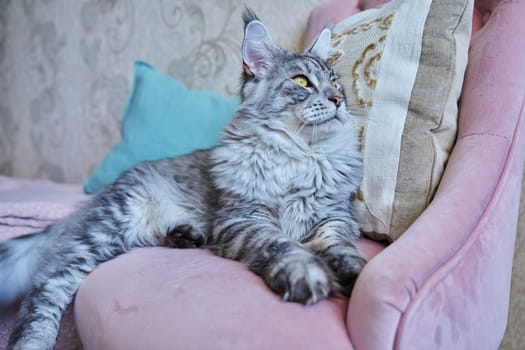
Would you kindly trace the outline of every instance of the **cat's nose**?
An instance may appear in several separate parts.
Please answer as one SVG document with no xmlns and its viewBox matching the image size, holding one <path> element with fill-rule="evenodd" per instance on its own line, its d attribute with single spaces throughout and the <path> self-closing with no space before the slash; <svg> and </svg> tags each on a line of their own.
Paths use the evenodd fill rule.
<svg viewBox="0 0 525 350">
<path fill-rule="evenodd" d="M 329 100 L 335 104 L 337 106 L 335 107 L 340 107 L 344 100 L 342 96 L 340 95 L 334 95 L 330 97 L 329 96 Z"/>
</svg>

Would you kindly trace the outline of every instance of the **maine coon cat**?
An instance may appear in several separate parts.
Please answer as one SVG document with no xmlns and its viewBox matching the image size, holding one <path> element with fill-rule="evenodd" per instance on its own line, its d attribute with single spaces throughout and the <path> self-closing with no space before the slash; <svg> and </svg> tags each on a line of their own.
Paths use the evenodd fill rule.
<svg viewBox="0 0 525 350">
<path fill-rule="evenodd" d="M 331 49 L 329 29 L 323 30 L 311 48 L 302 54 L 285 51 L 274 43 L 267 29 L 248 9 L 244 14 L 245 32 L 242 48 L 244 67 L 241 91 L 241 104 L 231 123 L 223 130 L 221 146 L 175 158 L 144 163 L 126 172 L 113 184 L 102 190 L 69 217 L 41 232 L 17 238 L 0 244 L 0 302 L 5 304 L 25 294 L 7 349 L 53 349 L 63 313 L 87 274 L 103 262 L 137 247 L 160 245 L 178 247 L 204 247 L 223 257 L 240 261 L 265 280 L 268 286 L 285 300 L 310 304 L 337 293 L 349 294 L 356 278 L 365 263 L 356 246 L 360 231 L 353 215 L 351 197 L 357 190 L 361 175 L 357 136 L 350 115 L 346 110 L 344 93 L 333 70 L 326 62 Z"/>
</svg>

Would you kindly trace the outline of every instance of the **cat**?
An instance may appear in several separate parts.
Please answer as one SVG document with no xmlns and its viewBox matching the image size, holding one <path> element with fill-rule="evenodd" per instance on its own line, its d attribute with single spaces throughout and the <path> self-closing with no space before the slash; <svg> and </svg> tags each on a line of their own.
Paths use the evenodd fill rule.
<svg viewBox="0 0 525 350">
<path fill-rule="evenodd" d="M 219 256 L 240 261 L 263 279 L 269 287 L 287 301 L 311 304 L 336 294 L 349 294 L 358 275 L 366 262 L 356 246 L 361 231 L 353 214 L 351 196 L 357 192 L 361 177 L 361 162 L 358 137 L 351 116 L 346 109 L 344 92 L 332 67 L 327 64 L 331 49 L 331 31 L 327 28 L 322 30 L 312 46 L 301 54 L 286 51 L 275 44 L 268 30 L 252 11 L 246 9 L 243 15 L 245 26 L 242 47 L 243 68 L 241 90 L 241 103 L 234 117 L 222 133 L 220 146 L 169 159 L 145 162 L 127 171 L 115 182 L 96 194 L 70 216 L 38 233 L 22 236 L 0 244 L 0 302 L 6 304 L 25 293 L 7 349 L 52 349 L 55 344 L 62 316 L 85 277 L 100 264 L 136 247 L 157 246 L 207 248 Z"/>
</svg>

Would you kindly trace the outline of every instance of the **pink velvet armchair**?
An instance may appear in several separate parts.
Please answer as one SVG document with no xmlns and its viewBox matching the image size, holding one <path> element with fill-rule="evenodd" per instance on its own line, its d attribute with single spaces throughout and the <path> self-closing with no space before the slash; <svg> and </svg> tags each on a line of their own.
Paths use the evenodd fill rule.
<svg viewBox="0 0 525 350">
<path fill-rule="evenodd" d="M 262 280 L 239 263 L 219 258 L 205 251 L 156 248 L 139 249 L 102 265 L 90 275 L 80 289 L 74 304 L 74 318 L 84 350 L 139 349 L 369 349 L 496 349 L 502 340 L 507 321 L 513 253 L 519 202 L 522 168 L 525 155 L 525 45 L 524 0 L 477 0 L 469 60 L 461 102 L 457 141 L 434 199 L 424 212 L 397 241 L 387 247 L 367 239 L 362 240 L 361 248 L 369 262 L 358 279 L 350 300 L 332 299 L 308 307 L 283 301 L 266 287 Z M 310 23 L 310 34 L 327 22 L 346 17 L 350 13 L 371 7 L 385 1 L 331 0 L 316 10 L 316 23 Z M 59 342 L 58 349 L 72 349 L 71 338 Z M 11 323 L 0 318 L 0 339 Z"/>
<path fill-rule="evenodd" d="M 80 336 L 86 349 L 352 349 L 496 349 L 501 342 L 507 322 L 512 264 L 525 146 L 524 123 L 525 63 L 525 23 L 521 18 L 525 10 L 525 1 L 476 1 L 469 64 L 461 100 L 458 138 L 437 193 L 431 204 L 399 240 L 387 247 L 365 239 L 362 243 L 363 252 L 370 259 L 357 282 L 350 301 L 334 299 L 309 307 L 283 302 L 265 287 L 261 280 L 238 263 L 217 258 L 203 251 L 155 249 L 141 249 L 105 264 L 88 277 L 76 298 L 75 316 Z M 339 17 L 375 5 L 379 1 L 331 1 L 317 9 L 316 19 L 323 21 L 323 11 L 340 5 Z M 325 23 L 310 23 L 313 29 Z M 334 19 L 327 13 L 326 22 Z"/>
</svg>

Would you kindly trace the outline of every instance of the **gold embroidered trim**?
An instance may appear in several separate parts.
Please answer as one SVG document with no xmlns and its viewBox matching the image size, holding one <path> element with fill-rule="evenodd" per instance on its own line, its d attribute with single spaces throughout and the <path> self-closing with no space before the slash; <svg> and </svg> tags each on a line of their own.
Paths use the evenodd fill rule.
<svg viewBox="0 0 525 350">
<path fill-rule="evenodd" d="M 332 33 L 332 37 L 333 43 L 336 47 L 340 43 L 341 39 L 345 36 L 351 35 L 355 35 L 361 32 L 367 31 L 374 27 L 377 27 L 385 31 L 389 30 L 392 24 L 395 12 L 386 16 L 378 18 L 370 22 L 364 23 L 356 27 L 350 29 L 341 33 Z"/>
<path fill-rule="evenodd" d="M 373 106 L 373 93 L 377 85 L 377 77 L 382 54 L 387 37 L 387 32 L 391 27 L 395 13 L 395 11 L 385 16 L 377 18 L 369 22 L 363 23 L 340 33 L 336 32 L 332 32 L 332 41 L 335 48 L 340 47 L 343 42 L 352 37 L 360 33 L 371 31 L 371 34 L 359 34 L 362 36 L 351 40 L 361 40 L 356 43 L 360 43 L 363 36 L 375 41 L 368 44 L 357 57 L 351 68 L 351 84 L 350 88 L 354 95 L 355 99 L 355 108 L 361 111 L 357 114 L 364 115 L 368 115 L 366 111 Z M 341 60 L 345 52 L 341 50 L 336 50 L 328 60 L 329 63 L 337 65 Z M 349 57 L 350 61 L 353 58 Z"/>
</svg>

